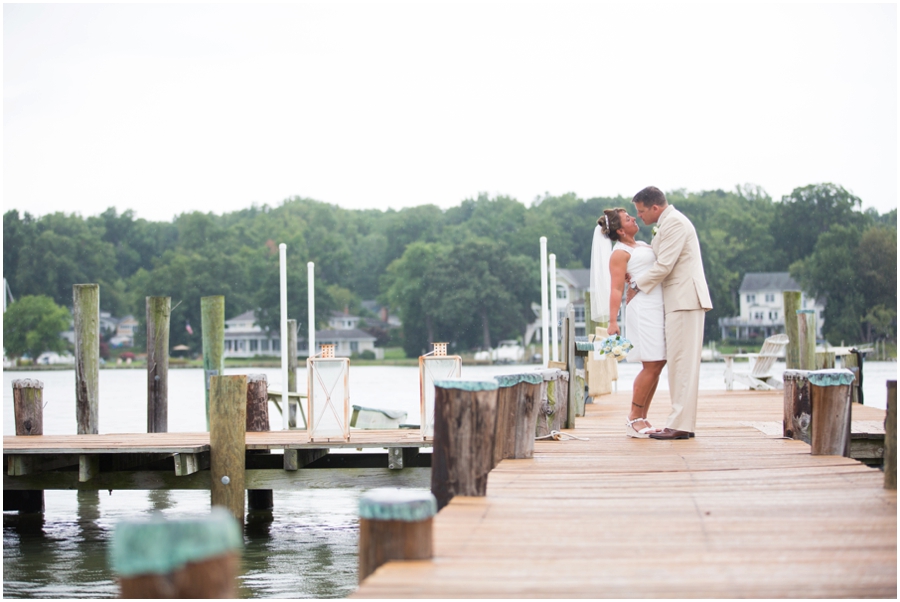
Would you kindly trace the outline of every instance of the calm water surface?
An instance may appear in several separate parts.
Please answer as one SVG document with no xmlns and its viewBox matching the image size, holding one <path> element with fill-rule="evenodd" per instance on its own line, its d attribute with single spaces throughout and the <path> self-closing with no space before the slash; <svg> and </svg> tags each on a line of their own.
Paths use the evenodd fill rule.
<svg viewBox="0 0 900 602">
<path fill-rule="evenodd" d="M 41 517 L 20 517 L 15 513 L 4 512 L 3 552 L 4 598 L 111 598 L 117 596 L 117 587 L 107 564 L 106 552 L 113 526 L 120 520 L 137 518 L 156 512 L 179 518 L 208 514 L 210 499 L 208 491 L 135 491 L 91 492 L 49 491 L 45 493 L 46 513 Z M 358 498 L 365 490 L 345 488 L 274 492 L 275 510 L 269 522 L 256 523 L 248 521 L 239 580 L 241 598 L 342 598 L 353 592 L 357 584 Z M 350 404 L 408 411 L 408 423 L 419 423 L 417 367 L 381 367 L 350 367 Z M 146 432 L 146 372 L 142 370 L 100 370 L 100 433 Z M 76 433 L 74 371 L 17 372 L 4 370 L 4 435 L 14 434 L 11 381 L 22 378 L 36 378 L 44 382 L 44 434 L 72 434 Z M 169 432 L 205 431 L 203 377 L 200 369 L 174 369 L 170 371 Z M 896 362 L 866 362 L 864 370 L 865 404 L 885 408 L 885 380 L 897 378 Z M 464 366 L 463 377 L 477 378 L 534 369 L 530 366 Z M 702 364 L 701 389 L 724 390 L 723 364 Z M 225 370 L 228 374 L 265 373 L 272 388 L 281 389 L 279 368 Z M 618 391 L 629 390 L 639 366 L 620 363 Z M 280 416 L 271 405 L 270 414 L 274 428 L 280 427 Z M 298 372 L 302 391 L 305 387 L 305 370 Z M 665 374 L 659 388 L 667 389 Z"/>
</svg>

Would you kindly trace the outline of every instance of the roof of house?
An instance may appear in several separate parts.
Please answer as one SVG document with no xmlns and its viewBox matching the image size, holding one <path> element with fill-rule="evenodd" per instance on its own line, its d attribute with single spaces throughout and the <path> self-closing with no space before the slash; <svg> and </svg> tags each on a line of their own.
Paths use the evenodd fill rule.
<svg viewBox="0 0 900 602">
<path fill-rule="evenodd" d="M 758 273 L 753 272 L 745 274 L 740 287 L 739 292 L 765 291 L 774 290 L 774 291 L 801 290 L 796 281 L 790 276 L 788 272 L 772 272 Z"/>
<path fill-rule="evenodd" d="M 316 340 L 320 342 L 323 340 L 376 340 L 376 337 L 364 331 L 357 329 L 325 329 L 316 332 Z"/>
<path fill-rule="evenodd" d="M 237 316 L 230 318 L 224 322 L 243 322 L 250 321 L 255 322 L 255 313 L 252 309 Z"/>
<path fill-rule="evenodd" d="M 587 269 L 567 269 L 557 268 L 557 275 L 563 277 L 577 288 L 587 290 L 590 288 L 590 271 Z"/>
</svg>

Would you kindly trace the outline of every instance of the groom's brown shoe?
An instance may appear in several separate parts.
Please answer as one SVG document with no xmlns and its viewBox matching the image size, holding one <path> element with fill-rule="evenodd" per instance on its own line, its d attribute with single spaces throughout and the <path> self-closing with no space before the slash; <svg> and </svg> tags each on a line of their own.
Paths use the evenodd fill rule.
<svg viewBox="0 0 900 602">
<path fill-rule="evenodd" d="M 686 431 L 677 430 L 668 428 L 664 428 L 662 431 L 648 434 L 651 439 L 665 440 L 688 439 L 693 433 Z"/>
</svg>

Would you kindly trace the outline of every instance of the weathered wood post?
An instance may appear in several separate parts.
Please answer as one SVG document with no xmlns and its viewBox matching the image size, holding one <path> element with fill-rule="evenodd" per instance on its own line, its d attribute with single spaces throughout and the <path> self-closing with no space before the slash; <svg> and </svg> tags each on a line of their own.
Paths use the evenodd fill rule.
<svg viewBox="0 0 900 602">
<path fill-rule="evenodd" d="M 808 370 L 816 370 L 816 359 L 815 355 L 816 339 L 816 319 L 814 310 L 799 310 L 796 312 L 798 323 L 799 355 L 800 364 L 799 369 Z"/>
<path fill-rule="evenodd" d="M 574 306 L 569 302 L 566 307 L 565 328 L 565 336 L 566 370 L 569 376 L 568 381 L 567 401 L 568 405 L 567 410 L 566 429 L 574 429 L 576 417 L 578 413 L 578 403 L 576 391 L 578 384 L 576 371 L 575 354 Z M 583 397 L 583 384 L 582 386 L 582 399 Z"/>
<path fill-rule="evenodd" d="M 831 351 L 823 351 L 821 352 L 815 352 L 815 369 L 818 370 L 835 368 L 835 363 L 836 359 L 835 352 Z"/>
<path fill-rule="evenodd" d="M 288 370 L 288 384 L 287 389 L 288 393 L 298 391 L 297 372 L 299 366 L 297 350 L 298 345 L 297 320 L 293 319 L 287 319 Z M 288 424 L 290 428 L 297 428 L 297 417 L 300 401 L 295 405 L 291 403 L 289 394 L 284 394 L 282 402 L 289 413 Z"/>
<path fill-rule="evenodd" d="M 498 383 L 494 380 L 447 379 L 435 381 L 435 401 L 434 434 L 431 479 L 431 490 L 437 501 L 439 509 L 447 505 L 454 495 L 473 496 L 485 496 L 488 474 L 493 465 L 494 436 L 496 425 Z"/>
<path fill-rule="evenodd" d="M 99 284 L 74 284 L 73 289 L 73 304 L 75 339 L 76 414 L 77 422 L 77 434 L 98 434 L 99 409 Z"/>
<path fill-rule="evenodd" d="M 858 351 L 852 349 L 849 354 L 841 356 L 841 368 L 850 370 L 854 374 L 855 378 L 854 385 L 851 390 L 851 403 L 863 403 L 861 386 L 862 378 L 862 372 L 861 368 L 862 358 Z"/>
<path fill-rule="evenodd" d="M 802 295 L 801 291 L 784 291 L 783 295 L 785 326 L 785 332 L 788 336 L 789 340 L 786 349 L 786 369 L 801 369 L 800 360 L 800 350 L 799 331 L 797 311 L 801 309 L 801 301 Z"/>
<path fill-rule="evenodd" d="M 543 375 L 538 372 L 523 373 L 494 376 L 498 383 L 498 414 L 494 453 L 494 467 L 503 458 L 533 458 L 534 442 L 538 416 L 541 406 L 541 391 L 543 383 Z"/>
<path fill-rule="evenodd" d="M 437 511 L 437 501 L 431 493 L 397 488 L 381 488 L 368 491 L 360 497 L 359 570 L 358 578 L 360 583 L 385 562 L 392 560 L 423 560 L 433 557 L 433 518 Z"/>
<path fill-rule="evenodd" d="M 851 423 L 850 389 L 854 376 L 846 369 L 810 371 L 808 377 L 811 387 L 812 414 L 811 419 L 811 455 L 839 455 L 850 458 Z"/>
<path fill-rule="evenodd" d="M 12 382 L 14 405 L 14 411 L 15 431 L 17 436 L 39 436 L 43 434 L 43 382 L 35 379 L 19 379 Z M 4 509 L 17 510 L 19 514 L 44 513 L 44 494 L 42 490 L 29 490 L 15 491 L 4 491 Z M 17 474 L 27 472 L 26 468 L 12 470 Z M 21 460 L 21 456 L 10 458 L 14 462 Z M 7 509 L 7 498 L 11 506 Z"/>
<path fill-rule="evenodd" d="M 808 376 L 809 372 L 801 370 L 786 370 L 783 376 L 784 392 L 783 437 L 804 441 L 807 445 L 811 442 L 810 427 L 812 412 L 811 391 Z"/>
<path fill-rule="evenodd" d="M 239 567 L 239 552 L 243 544 L 239 526 L 228 512 L 220 508 L 213 508 L 209 516 L 201 518 L 178 520 L 168 519 L 159 514 L 144 519 L 122 522 L 116 525 L 109 550 L 109 561 L 120 587 L 120 598 L 131 599 L 164 598 L 196 599 L 237 598 L 237 574 Z"/>
<path fill-rule="evenodd" d="M 897 380 L 889 380 L 887 383 L 887 403 L 885 419 L 884 475 L 884 488 L 897 490 Z"/>
<path fill-rule="evenodd" d="M 536 371 L 542 375 L 543 381 L 541 389 L 541 399 L 535 431 L 535 437 L 545 437 L 554 431 L 559 431 L 564 427 L 567 415 L 568 401 L 568 373 L 559 369 L 550 368 Z"/>
<path fill-rule="evenodd" d="M 247 374 L 246 420 L 246 432 L 264 432 L 270 430 L 268 406 L 267 378 L 265 374 Z M 274 506 L 272 489 L 247 489 L 247 496 L 248 511 L 271 511 Z M 269 454 L 270 450 L 248 450 L 247 454 Z"/>
<path fill-rule="evenodd" d="M 147 387 L 148 395 L 147 418 L 147 433 L 154 433 L 167 432 L 168 371 L 169 361 L 168 349 L 169 343 L 171 303 L 171 297 L 146 297 L 147 357 Z"/>
<path fill-rule="evenodd" d="M 202 351 L 206 397 L 206 417 L 207 431 L 210 427 L 210 377 L 224 374 L 224 296 L 210 296 L 201 298 Z"/>
<path fill-rule="evenodd" d="M 229 510 L 236 520 L 242 525 L 244 520 L 246 410 L 247 406 L 247 377 L 243 375 L 211 376 L 210 399 L 210 453 L 211 505 L 224 507 Z"/>
</svg>

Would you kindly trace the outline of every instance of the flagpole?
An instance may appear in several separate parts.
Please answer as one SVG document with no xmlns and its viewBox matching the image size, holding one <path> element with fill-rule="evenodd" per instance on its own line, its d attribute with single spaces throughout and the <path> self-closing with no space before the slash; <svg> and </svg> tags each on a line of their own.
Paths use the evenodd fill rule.
<svg viewBox="0 0 900 602">
<path fill-rule="evenodd" d="M 288 343 L 287 286 L 286 263 L 286 244 L 282 242 L 279 246 L 280 274 L 280 315 L 281 319 L 280 328 L 281 335 L 280 342 L 281 349 L 282 411 L 282 426 L 284 430 L 289 430 L 290 400 L 289 392 L 288 361 L 289 354 Z"/>
</svg>

